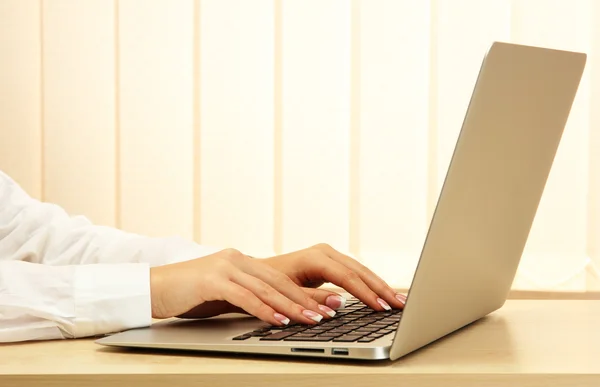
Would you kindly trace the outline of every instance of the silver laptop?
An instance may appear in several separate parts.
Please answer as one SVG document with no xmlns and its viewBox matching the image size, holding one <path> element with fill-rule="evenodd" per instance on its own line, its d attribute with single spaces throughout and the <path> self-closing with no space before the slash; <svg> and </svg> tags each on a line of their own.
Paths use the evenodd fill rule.
<svg viewBox="0 0 600 387">
<path fill-rule="evenodd" d="M 332 319 L 325 320 L 315 326 L 292 325 L 285 328 L 273 328 L 255 318 L 246 316 L 224 316 L 201 320 L 167 320 L 142 329 L 135 329 L 101 338 L 96 342 L 102 345 L 203 351 L 359 359 L 397 359 L 447 335 L 499 309 L 507 298 L 585 66 L 586 54 L 496 42 L 492 45 L 484 59 L 426 239 L 403 311 L 374 312 L 354 298 Z"/>
</svg>

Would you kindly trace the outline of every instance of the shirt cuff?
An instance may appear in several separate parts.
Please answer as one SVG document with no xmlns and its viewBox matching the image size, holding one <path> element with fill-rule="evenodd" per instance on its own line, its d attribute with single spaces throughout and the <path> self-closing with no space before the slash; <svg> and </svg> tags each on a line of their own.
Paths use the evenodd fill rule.
<svg viewBox="0 0 600 387">
<path fill-rule="evenodd" d="M 75 314 L 76 318 L 73 329 L 73 334 L 75 338 L 116 332 L 129 329 L 150 326 L 151 320 L 150 268 L 148 263 L 127 263 L 123 264 L 98 264 L 76 266 L 73 286 Z"/>
</svg>

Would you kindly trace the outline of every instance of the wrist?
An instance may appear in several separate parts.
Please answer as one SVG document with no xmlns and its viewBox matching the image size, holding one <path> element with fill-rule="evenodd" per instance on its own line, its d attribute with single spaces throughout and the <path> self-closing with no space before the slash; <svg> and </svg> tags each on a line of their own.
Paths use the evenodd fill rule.
<svg viewBox="0 0 600 387">
<path fill-rule="evenodd" d="M 163 280 L 160 266 L 156 267 L 150 267 L 150 284 L 151 306 L 151 310 L 152 318 L 164 318 L 164 309 L 162 301 L 162 287 Z"/>
</svg>

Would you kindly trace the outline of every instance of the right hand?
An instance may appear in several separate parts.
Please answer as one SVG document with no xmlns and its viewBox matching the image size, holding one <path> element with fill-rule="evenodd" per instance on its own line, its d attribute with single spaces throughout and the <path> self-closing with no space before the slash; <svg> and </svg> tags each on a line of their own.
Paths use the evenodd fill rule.
<svg viewBox="0 0 600 387">
<path fill-rule="evenodd" d="M 151 268 L 150 273 L 152 312 L 153 318 L 165 318 L 188 315 L 193 311 L 205 305 L 228 303 L 270 324 L 277 326 L 287 325 L 291 320 L 303 324 L 315 324 L 323 318 L 329 318 L 333 310 L 326 306 L 320 304 L 304 289 L 295 284 L 288 276 L 257 259 L 251 258 L 231 248 L 202 258 Z M 215 308 L 221 312 L 230 308 Z"/>
</svg>

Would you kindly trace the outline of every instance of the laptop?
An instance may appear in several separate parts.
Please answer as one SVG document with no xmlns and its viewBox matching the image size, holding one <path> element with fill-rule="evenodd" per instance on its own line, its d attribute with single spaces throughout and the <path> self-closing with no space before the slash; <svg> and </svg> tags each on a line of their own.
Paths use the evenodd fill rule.
<svg viewBox="0 0 600 387">
<path fill-rule="evenodd" d="M 284 328 L 274 328 L 251 316 L 228 315 L 201 320 L 166 320 L 145 328 L 131 330 L 103 337 L 95 342 L 101 345 L 213 352 L 244 353 L 367 360 L 398 359 L 464 327 L 502 307 L 512 284 L 584 70 L 587 56 L 581 53 L 495 42 L 485 55 L 425 241 L 403 310 L 375 312 L 352 297 L 333 319 L 327 319 L 314 326 L 292 324 Z"/>
</svg>

